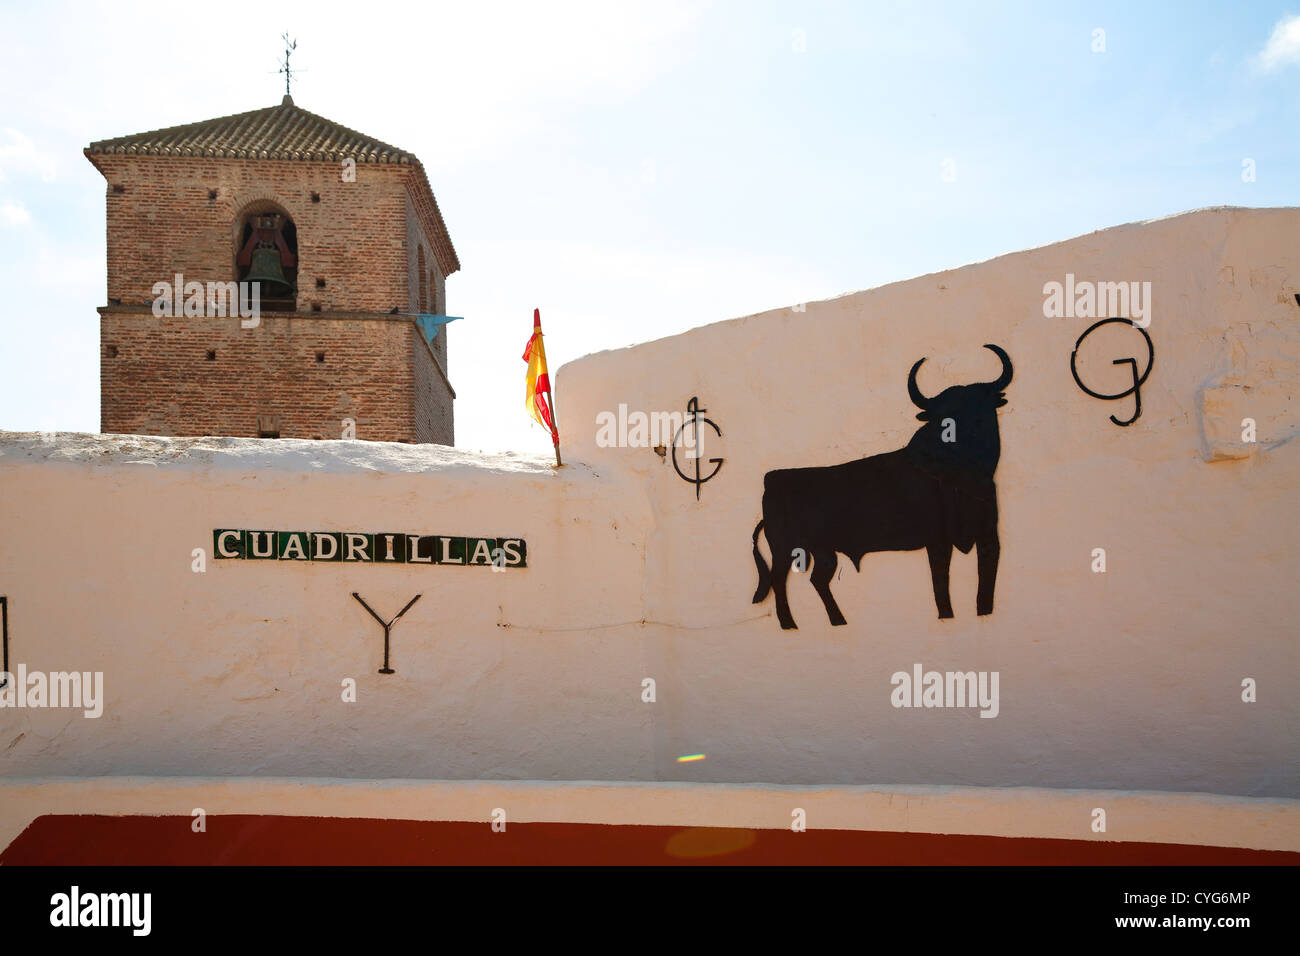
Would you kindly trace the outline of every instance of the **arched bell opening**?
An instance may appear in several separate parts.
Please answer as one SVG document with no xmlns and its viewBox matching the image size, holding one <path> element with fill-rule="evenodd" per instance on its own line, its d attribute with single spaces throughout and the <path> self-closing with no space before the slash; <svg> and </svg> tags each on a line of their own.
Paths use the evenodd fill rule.
<svg viewBox="0 0 1300 956">
<path fill-rule="evenodd" d="M 258 283 L 260 287 L 260 309 L 272 312 L 296 312 L 298 265 L 298 246 L 296 225 L 288 214 L 274 203 L 257 204 L 245 210 L 236 231 L 236 279 L 241 282 Z"/>
</svg>

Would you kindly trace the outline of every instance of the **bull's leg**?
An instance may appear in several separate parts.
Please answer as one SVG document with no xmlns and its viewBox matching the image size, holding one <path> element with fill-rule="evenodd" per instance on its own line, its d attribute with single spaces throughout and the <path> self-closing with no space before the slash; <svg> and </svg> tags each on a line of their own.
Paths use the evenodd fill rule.
<svg viewBox="0 0 1300 956">
<path fill-rule="evenodd" d="M 830 622 L 834 626 L 841 626 L 847 623 L 834 599 L 830 586 L 837 567 L 838 559 L 837 553 L 831 550 L 813 552 L 814 563 L 810 577 L 813 585 L 823 602 Z"/>
<path fill-rule="evenodd" d="M 927 545 L 927 551 L 931 572 L 933 590 L 939 618 L 948 619 L 954 616 L 951 604 L 949 583 L 950 579 L 950 565 L 953 546 L 949 543 Z"/>
<path fill-rule="evenodd" d="M 791 615 L 787 597 L 787 579 L 792 560 L 789 547 L 778 548 L 774 546 L 772 552 L 771 584 L 775 598 L 778 619 L 783 629 L 798 629 Z"/>
<path fill-rule="evenodd" d="M 995 583 L 1000 551 L 1000 544 L 996 529 L 993 532 L 976 542 L 978 558 L 977 562 L 978 574 L 977 603 L 977 614 L 982 616 L 993 612 Z"/>
</svg>

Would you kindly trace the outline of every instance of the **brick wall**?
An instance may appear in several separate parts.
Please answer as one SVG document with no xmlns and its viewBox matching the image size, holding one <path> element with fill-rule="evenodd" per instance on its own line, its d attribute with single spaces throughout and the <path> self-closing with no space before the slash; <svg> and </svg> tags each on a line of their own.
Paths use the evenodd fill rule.
<svg viewBox="0 0 1300 956">
<path fill-rule="evenodd" d="M 424 219 L 418 206 L 408 193 L 407 208 L 407 232 L 409 299 L 409 311 L 425 311 L 435 314 L 446 314 L 445 279 Z M 443 325 L 431 344 L 433 353 L 445 374 L 447 371 L 446 329 Z M 423 307 L 420 303 L 422 289 L 425 293 Z"/>
<path fill-rule="evenodd" d="M 101 429 L 107 433 L 257 436 L 259 415 L 279 415 L 281 437 L 340 438 L 342 418 L 356 418 L 358 439 L 452 443 L 453 392 L 445 378 L 446 331 L 434 341 L 440 372 L 415 327 L 408 321 L 372 321 L 356 313 L 370 313 L 378 320 L 395 307 L 413 312 L 419 283 L 414 266 L 418 249 L 424 247 L 429 298 L 445 309 L 444 268 L 428 235 L 427 200 L 412 201 L 420 182 L 411 166 L 357 163 L 355 182 L 344 182 L 338 163 L 96 154 L 94 160 L 107 179 L 107 309 L 101 310 Z M 244 218 L 253 204 L 270 202 L 284 210 L 297 228 L 297 313 L 263 313 L 261 327 L 242 330 L 237 319 L 157 318 L 139 311 L 153 301 L 152 287 L 181 273 L 187 282 L 229 281 L 236 278 L 235 254 Z"/>
<path fill-rule="evenodd" d="M 259 327 L 244 330 L 238 318 L 157 318 L 142 309 L 101 309 L 102 432 L 188 436 L 215 435 L 258 437 L 258 416 L 278 416 L 280 437 L 340 439 L 345 418 L 354 419 L 358 440 L 452 443 L 452 392 L 436 369 L 415 323 L 405 318 L 263 315 Z"/>
<path fill-rule="evenodd" d="M 445 374 L 450 375 L 447 344 L 448 326 L 444 324 L 438 329 L 438 334 L 433 343 L 433 350 L 439 361 Z M 435 288 L 433 293 L 437 307 L 438 314 L 447 314 L 447 307 L 445 285 L 445 278 L 435 265 Z"/>
<path fill-rule="evenodd" d="M 453 392 L 445 376 L 431 354 L 421 332 L 413 326 L 412 344 L 414 380 L 416 441 L 450 445 L 454 445 Z M 440 330 L 439 337 L 445 336 L 445 325 Z"/>
<path fill-rule="evenodd" d="M 94 157 L 107 179 L 107 227 L 108 299 L 132 305 L 152 302 L 151 286 L 179 272 L 189 281 L 227 281 L 235 278 L 236 233 L 247 208 L 257 201 L 271 201 L 284 208 L 298 230 L 298 312 L 309 312 L 315 304 L 325 311 L 386 311 L 408 305 L 406 252 L 407 168 L 358 163 L 355 182 L 341 182 L 339 164 L 324 162 L 265 161 L 106 154 Z M 325 279 L 325 287 L 318 290 L 316 279 Z"/>
</svg>

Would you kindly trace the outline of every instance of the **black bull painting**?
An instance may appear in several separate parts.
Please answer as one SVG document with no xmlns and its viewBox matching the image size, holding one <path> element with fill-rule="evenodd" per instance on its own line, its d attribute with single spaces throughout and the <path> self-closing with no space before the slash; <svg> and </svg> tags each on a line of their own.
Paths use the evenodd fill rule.
<svg viewBox="0 0 1300 956">
<path fill-rule="evenodd" d="M 863 554 L 880 551 L 927 550 L 938 617 L 952 618 L 948 571 L 954 546 L 964 554 L 977 547 L 977 614 L 991 614 L 999 555 L 998 516 L 994 476 L 1001 450 L 996 410 L 1007 403 L 1002 393 L 1012 380 L 1013 366 L 1007 353 L 995 345 L 985 345 L 1002 361 L 1002 374 L 991 382 L 950 387 L 928 399 L 917 386 L 917 373 L 925 358 L 914 363 L 908 378 L 908 396 L 923 411 L 916 417 L 925 423 L 902 449 L 832 466 L 774 470 L 765 474 L 761 518 L 753 533 L 753 552 L 760 579 L 752 603 L 761 603 L 773 590 L 779 622 L 784 629 L 796 629 L 787 600 L 787 577 L 794 561 L 811 559 L 811 583 L 822 600 L 832 625 L 847 624 L 830 590 L 840 554 L 845 554 L 859 571 Z M 758 548 L 758 536 L 765 531 L 773 562 L 769 570 Z"/>
</svg>

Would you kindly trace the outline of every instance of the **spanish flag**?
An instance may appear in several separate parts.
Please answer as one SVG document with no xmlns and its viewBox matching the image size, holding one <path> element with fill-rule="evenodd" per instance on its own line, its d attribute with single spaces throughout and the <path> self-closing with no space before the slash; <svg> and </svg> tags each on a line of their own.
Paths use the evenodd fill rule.
<svg viewBox="0 0 1300 956">
<path fill-rule="evenodd" d="M 557 465 L 561 464 L 558 443 L 558 431 L 552 408 L 553 402 L 540 321 L 540 310 L 535 308 L 533 333 L 528 342 L 522 358 L 528 364 L 526 378 L 526 408 L 537 422 L 550 430 L 556 451 Z"/>
</svg>

